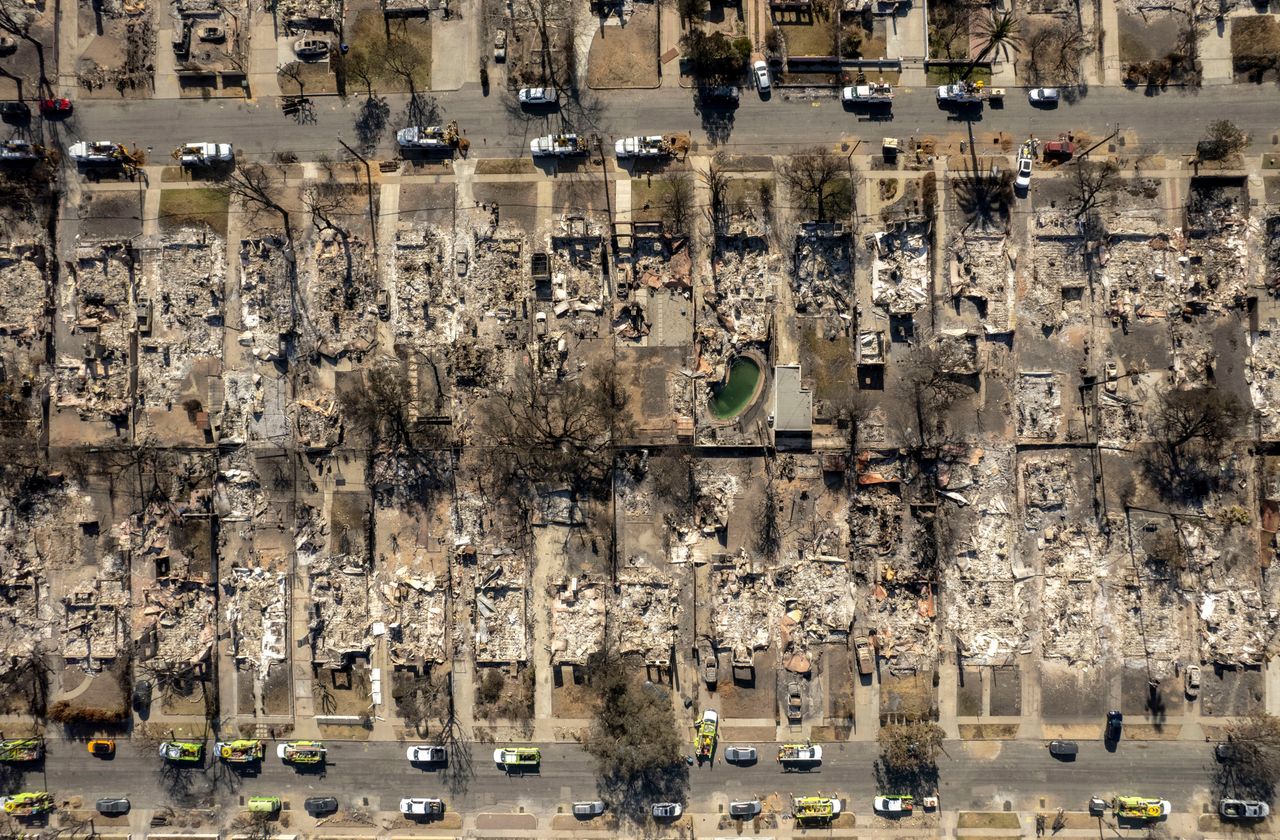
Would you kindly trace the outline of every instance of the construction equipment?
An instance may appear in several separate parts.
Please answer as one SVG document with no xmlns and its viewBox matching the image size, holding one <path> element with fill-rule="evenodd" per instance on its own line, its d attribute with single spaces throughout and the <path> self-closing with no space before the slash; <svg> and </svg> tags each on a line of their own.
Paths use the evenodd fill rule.
<svg viewBox="0 0 1280 840">
<path fill-rule="evenodd" d="M 0 164 L 9 164 L 30 163 L 39 159 L 41 155 L 38 147 L 28 142 L 19 140 L 9 140 L 0 143 Z"/>
<path fill-rule="evenodd" d="M 2 799 L 5 814 L 18 818 L 33 816 L 48 813 L 54 810 L 55 804 L 52 796 L 46 792 L 21 792 Z"/>
<path fill-rule="evenodd" d="M 234 153 L 232 145 L 228 143 L 202 142 L 190 142 L 174 150 L 172 156 L 179 161 L 182 166 L 191 167 L 203 167 L 234 160 Z"/>
<path fill-rule="evenodd" d="M 950 104 L 958 106 L 981 106 L 985 101 L 1002 102 L 1006 91 L 1002 88 L 987 88 L 984 82 L 961 81 L 951 84 L 938 86 L 936 94 L 937 100 L 940 104 Z"/>
<path fill-rule="evenodd" d="M 0 740 L 0 763 L 21 763 L 37 761 L 43 757 L 44 744 L 40 738 L 28 738 L 26 739 L 12 739 Z"/>
<path fill-rule="evenodd" d="M 710 760 L 714 753 L 718 732 L 718 713 L 714 710 L 705 710 L 702 718 L 694 727 L 694 737 L 695 755 L 698 761 Z"/>
<path fill-rule="evenodd" d="M 319 765 L 325 762 L 326 750 L 322 742 L 316 741 L 294 741 L 277 745 L 277 756 L 286 763 L 305 765 Z"/>
<path fill-rule="evenodd" d="M 1116 818 L 1150 820 L 1158 819 L 1168 815 L 1171 810 L 1171 804 L 1166 800 L 1137 795 L 1122 795 L 1114 798 L 1112 804 Z"/>
<path fill-rule="evenodd" d="M 78 141 L 68 148 L 68 156 L 79 165 L 86 166 L 120 165 L 129 164 L 140 165 L 142 161 L 142 153 L 138 151 L 131 152 L 125 145 L 111 141 Z"/>
<path fill-rule="evenodd" d="M 542 157 L 547 156 L 564 157 L 584 155 L 589 151 L 586 142 L 576 134 L 560 134 L 541 137 L 531 140 L 530 145 L 531 152 L 534 157 Z"/>
<path fill-rule="evenodd" d="M 810 796 L 794 797 L 792 801 L 793 817 L 800 823 L 828 822 L 842 812 L 842 802 L 837 798 L 819 794 Z"/>
<path fill-rule="evenodd" d="M 169 741 L 160 744 L 159 753 L 162 759 L 177 763 L 200 763 L 203 759 L 203 742 Z"/>
<path fill-rule="evenodd" d="M 469 146 L 469 141 L 460 134 L 456 121 L 452 121 L 444 126 L 412 126 L 399 130 L 396 136 L 398 145 L 403 152 L 413 151 L 426 152 L 436 151 L 443 152 L 459 149 L 464 152 Z"/>
<path fill-rule="evenodd" d="M 860 84 L 844 87 L 841 93 L 841 98 L 843 102 L 850 104 L 890 105 L 894 97 L 892 86 L 887 83 L 872 82 L 865 84 Z"/>
<path fill-rule="evenodd" d="M 247 764 L 261 761 L 265 755 L 265 745 L 263 741 L 254 739 L 239 739 L 226 742 L 216 742 L 215 747 L 220 758 L 228 764 Z"/>
</svg>

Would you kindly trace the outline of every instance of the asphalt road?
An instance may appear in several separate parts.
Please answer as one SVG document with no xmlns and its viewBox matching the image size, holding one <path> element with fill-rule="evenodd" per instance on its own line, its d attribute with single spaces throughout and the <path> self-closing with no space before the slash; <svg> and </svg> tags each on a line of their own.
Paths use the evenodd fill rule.
<svg viewBox="0 0 1280 840">
<path fill-rule="evenodd" d="M 401 796 L 443 796 L 451 810 L 467 813 L 523 807 L 531 813 L 555 813 L 557 804 L 597 797 L 594 761 L 578 745 L 543 745 L 541 773 L 509 777 L 491 762 L 492 745 L 472 744 L 468 769 L 455 753 L 447 771 L 417 770 L 405 761 L 405 745 L 393 743 L 330 742 L 324 774 L 299 772 L 280 763 L 271 744 L 259 774 L 238 775 L 220 764 L 162 774 L 162 763 L 154 751 L 122 740 L 113 761 L 93 759 L 79 742 L 51 742 L 43 771 L 30 771 L 21 782 L 25 789 L 47 789 L 57 797 L 82 796 L 86 802 L 109 796 L 128 796 L 136 809 L 183 803 L 170 795 L 174 784 L 195 796 L 213 794 L 220 805 L 235 804 L 237 796 L 274 795 L 293 798 L 296 809 L 306 795 L 334 795 L 346 807 L 366 797 L 370 808 L 394 811 Z M 1001 809 L 1007 800 L 1016 811 L 1058 806 L 1083 811 L 1089 796 L 1129 792 L 1168 798 L 1178 807 L 1209 787 L 1213 770 L 1210 746 L 1191 742 L 1123 742 L 1111 753 L 1099 742 L 1081 742 L 1079 758 L 1069 764 L 1052 759 L 1039 741 L 967 742 L 947 742 L 940 764 L 940 794 L 945 808 Z M 878 793 L 874 773 L 875 743 L 825 744 L 823 765 L 810 772 L 783 773 L 773 757 L 777 745 L 757 744 L 762 760 L 750 767 L 730 766 L 718 760 L 711 766 L 690 768 L 690 808 L 713 814 L 726 799 L 778 793 L 785 795 L 821 792 L 837 795 L 860 804 Z"/>
<path fill-rule="evenodd" d="M 1200 89 L 1171 89 L 1150 97 L 1140 89 L 1094 88 L 1076 102 L 1046 110 L 1031 107 L 1022 89 L 1011 89 L 1004 108 L 987 107 L 964 120 L 938 107 L 931 88 L 899 89 L 889 121 L 876 120 L 843 108 L 834 89 L 807 95 L 777 91 L 768 102 L 747 89 L 726 128 L 716 129 L 718 146 L 736 154 L 757 154 L 857 140 L 876 145 L 883 136 L 963 135 L 972 123 L 974 132 L 1007 131 L 1017 139 L 1033 134 L 1051 140 L 1066 131 L 1082 131 L 1099 140 L 1117 128 L 1134 133 L 1141 151 L 1167 150 L 1189 155 L 1211 121 L 1228 117 L 1251 136 L 1254 152 L 1271 151 L 1280 120 L 1275 86 L 1235 85 Z M 335 96 L 315 97 L 308 122 L 285 116 L 274 97 L 248 102 L 239 99 L 119 100 L 82 100 L 60 130 L 64 143 L 77 139 L 110 140 L 153 149 L 153 161 L 184 142 L 207 140 L 235 143 L 239 159 L 265 159 L 278 150 L 291 150 L 304 160 L 342 152 L 336 137 L 356 144 L 355 118 L 365 97 L 360 95 L 343 100 Z M 711 142 L 688 89 L 585 93 L 582 105 L 547 114 L 523 114 L 506 91 L 485 97 L 478 88 L 469 85 L 460 91 L 436 94 L 440 120 L 455 120 L 472 142 L 471 156 L 527 157 L 529 139 L 563 127 L 607 138 L 687 130 L 705 149 Z M 376 155 L 393 157 L 394 130 L 408 124 L 405 96 L 388 96 L 390 112 Z"/>
</svg>

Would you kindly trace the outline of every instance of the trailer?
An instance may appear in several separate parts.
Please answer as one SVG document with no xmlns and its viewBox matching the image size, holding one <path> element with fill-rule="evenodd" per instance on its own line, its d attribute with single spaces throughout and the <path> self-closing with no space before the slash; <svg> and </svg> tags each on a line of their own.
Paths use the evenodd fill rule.
<svg viewBox="0 0 1280 840">
<path fill-rule="evenodd" d="M 10 739 L 0 740 L 0 763 L 21 763 L 38 761 L 44 754 L 44 745 L 42 740 L 38 738 L 29 738 L 25 739 Z"/>
<path fill-rule="evenodd" d="M 249 764 L 261 761 L 265 755 L 265 744 L 262 740 L 250 739 L 239 739 L 225 742 L 216 742 L 215 747 L 220 758 L 228 764 Z"/>
</svg>

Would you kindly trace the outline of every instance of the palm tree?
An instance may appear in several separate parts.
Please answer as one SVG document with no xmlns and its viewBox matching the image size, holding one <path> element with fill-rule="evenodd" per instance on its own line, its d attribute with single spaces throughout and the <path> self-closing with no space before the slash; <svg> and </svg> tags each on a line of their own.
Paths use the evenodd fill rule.
<svg viewBox="0 0 1280 840">
<path fill-rule="evenodd" d="M 1021 51 L 1022 41 L 1020 33 L 1020 23 L 1011 10 L 998 13 L 994 12 L 977 24 L 978 32 L 984 39 L 984 45 L 980 52 L 973 58 L 965 73 L 967 80 L 977 65 L 998 51 L 1007 61 L 1011 52 L 1015 54 Z"/>
</svg>

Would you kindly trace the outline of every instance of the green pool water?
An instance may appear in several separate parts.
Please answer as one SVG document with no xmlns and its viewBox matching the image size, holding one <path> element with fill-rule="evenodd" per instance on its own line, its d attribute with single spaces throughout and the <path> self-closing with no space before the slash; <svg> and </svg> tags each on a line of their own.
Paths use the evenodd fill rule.
<svg viewBox="0 0 1280 840">
<path fill-rule="evenodd" d="M 709 407 L 712 415 L 718 419 L 729 419 L 741 413 L 750 403 L 755 393 L 761 374 L 761 369 L 755 361 L 746 357 L 739 357 L 731 364 L 727 382 L 719 386 L 713 386 Z"/>
</svg>

